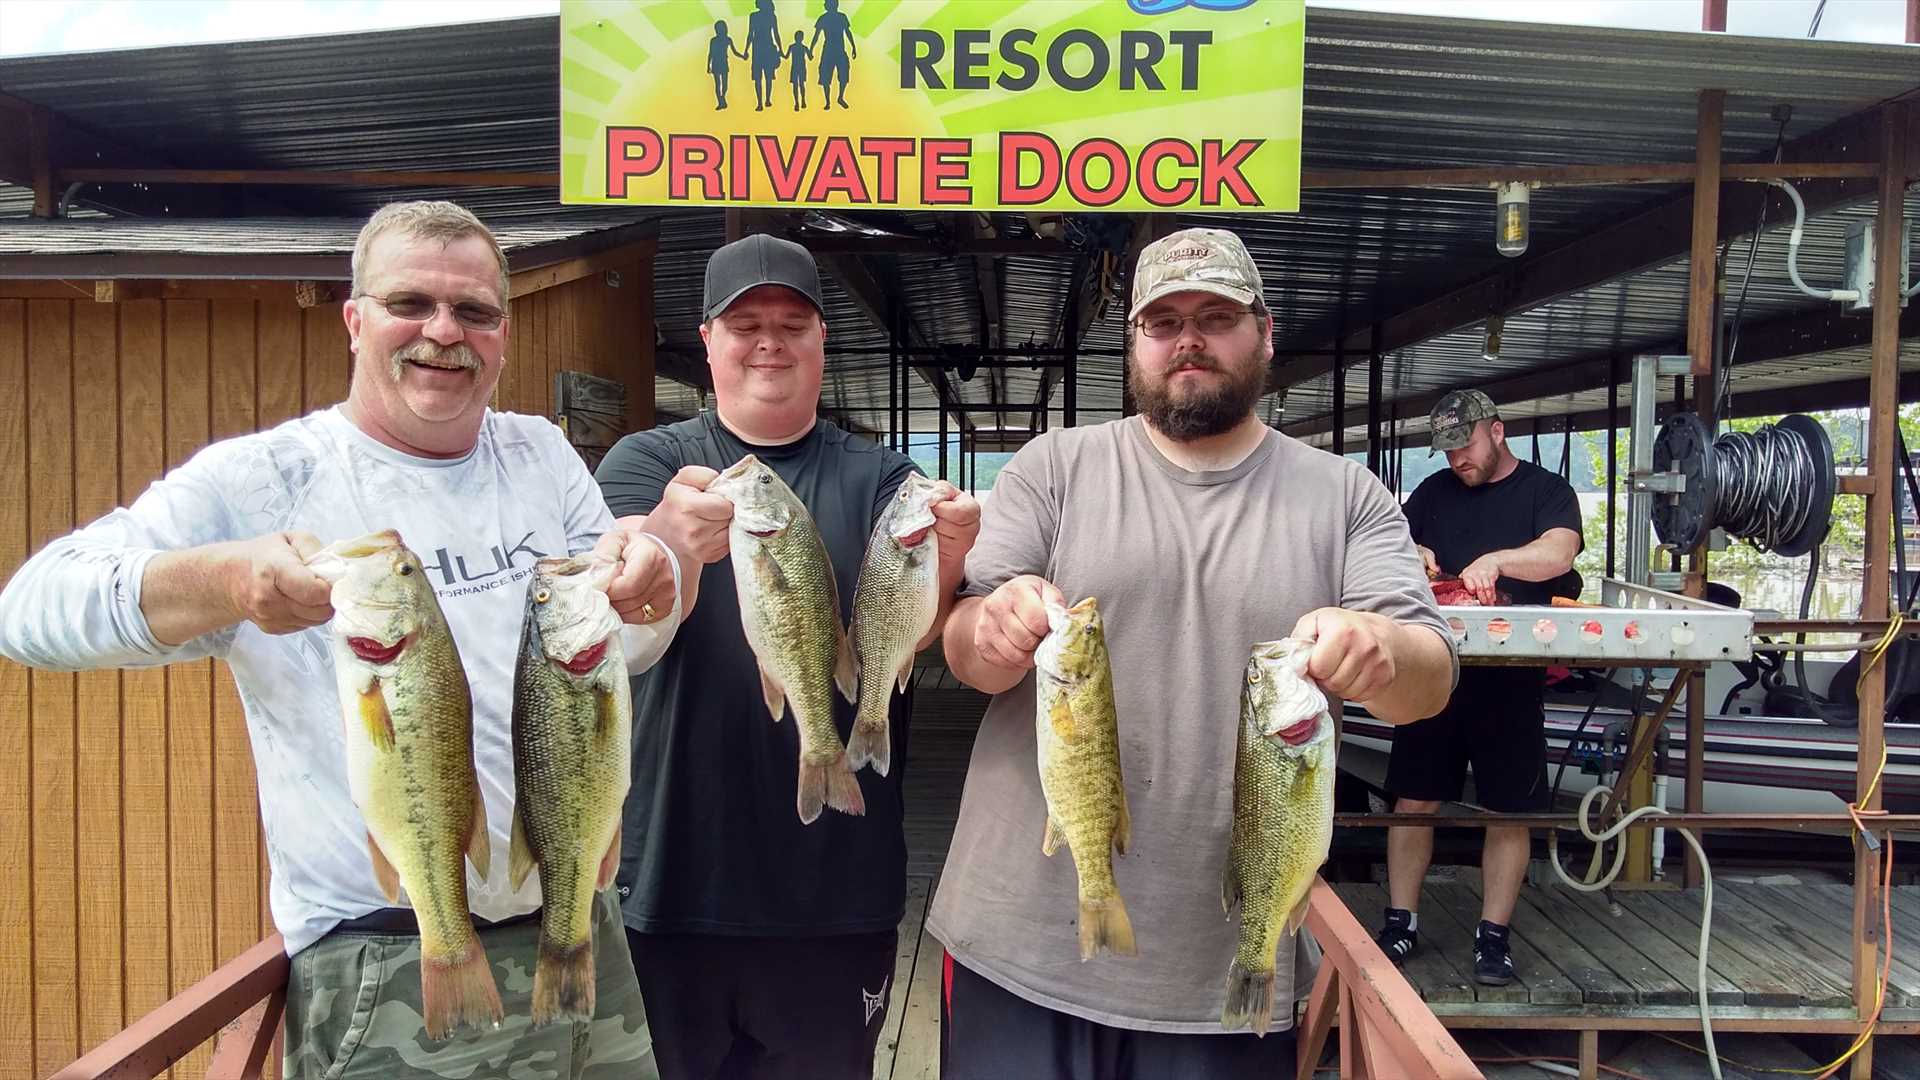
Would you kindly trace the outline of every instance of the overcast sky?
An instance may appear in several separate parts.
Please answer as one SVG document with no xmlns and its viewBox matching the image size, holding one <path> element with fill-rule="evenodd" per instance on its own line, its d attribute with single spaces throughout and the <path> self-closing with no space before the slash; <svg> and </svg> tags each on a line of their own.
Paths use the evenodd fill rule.
<svg viewBox="0 0 1920 1080">
<path fill-rule="evenodd" d="M 316 34 L 507 18 L 558 11 L 560 0 L 0 0 L 0 56 Z M 1700 0 L 1321 0 L 1323 6 L 1648 29 L 1698 30 Z M 1902 30 L 1903 0 L 1828 0 L 1817 37 L 1829 40 L 1899 42 Z M 1819 0 L 1728 0 L 1730 33 L 1805 38 Z"/>
</svg>

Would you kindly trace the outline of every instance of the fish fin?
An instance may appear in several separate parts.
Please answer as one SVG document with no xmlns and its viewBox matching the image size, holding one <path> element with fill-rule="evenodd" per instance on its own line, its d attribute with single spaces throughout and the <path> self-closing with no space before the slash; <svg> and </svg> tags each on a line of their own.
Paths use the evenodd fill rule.
<svg viewBox="0 0 1920 1080">
<path fill-rule="evenodd" d="M 370 678 L 367 688 L 361 690 L 358 704 L 361 721 L 373 746 L 381 752 L 390 752 L 394 749 L 395 737 L 392 719 L 378 677 Z"/>
<path fill-rule="evenodd" d="M 1303 894 L 1288 916 L 1286 923 L 1286 931 L 1290 934 L 1297 933 L 1304 924 L 1307 915 L 1311 890 Z"/>
<path fill-rule="evenodd" d="M 1230 853 L 1221 876 L 1220 895 L 1224 915 L 1230 917 L 1235 908 L 1241 902 L 1242 895 L 1238 876 Z"/>
<path fill-rule="evenodd" d="M 1131 843 L 1131 832 L 1130 815 L 1123 787 L 1119 793 L 1113 839 L 1114 848 L 1117 853 L 1123 855 L 1127 854 Z"/>
<path fill-rule="evenodd" d="M 1114 954 L 1131 956 L 1136 954 L 1133 930 L 1123 902 L 1119 894 L 1114 892 L 1108 899 L 1096 901 L 1081 899 L 1079 907 L 1079 936 L 1080 956 L 1083 961 L 1092 958 L 1102 946 Z"/>
<path fill-rule="evenodd" d="M 1046 821 L 1042 844 L 1042 854 L 1049 857 L 1055 854 L 1058 849 L 1062 834 L 1052 817 L 1050 815 Z"/>
<path fill-rule="evenodd" d="M 859 682 L 858 661 L 848 635 L 836 618 L 835 622 L 836 660 L 834 680 L 841 695 L 851 704 L 858 701 Z"/>
<path fill-rule="evenodd" d="M 1065 741 L 1073 741 L 1075 733 L 1075 724 L 1071 704 L 1068 695 L 1060 694 L 1049 711 L 1049 720 L 1056 736 Z"/>
<path fill-rule="evenodd" d="M 777 724 L 784 717 L 786 697 L 785 691 L 772 677 L 763 665 L 758 668 L 766 706 Z"/>
<path fill-rule="evenodd" d="M 623 823 L 616 823 L 616 827 L 608 849 L 602 859 L 596 879 L 595 887 L 596 891 L 603 891 L 612 883 L 619 867 L 622 851 Z"/>
<path fill-rule="evenodd" d="M 904 693 L 908 686 L 913 671 L 913 657 L 909 655 L 898 671 L 896 681 L 896 692 Z"/>
<path fill-rule="evenodd" d="M 510 843 L 509 884 L 510 888 L 517 891 L 537 864 L 537 859 L 531 849 L 529 839 L 520 806 L 516 805 L 513 811 Z"/>
<path fill-rule="evenodd" d="M 1229 1030 L 1249 1025 L 1257 1036 L 1263 1037 L 1270 1028 L 1275 1000 L 1275 982 L 1273 970 L 1258 972 L 1245 967 L 1237 958 L 1230 966 L 1227 978 L 1225 1003 L 1222 1013 L 1222 1025 Z"/>
<path fill-rule="evenodd" d="M 422 955 L 420 965 L 422 1007 L 428 1039 L 442 1041 L 461 1027 L 470 1026 L 488 1030 L 498 1028 L 504 1017 L 494 977 L 483 947 L 477 937 L 470 935 L 465 946 L 451 956 Z"/>
<path fill-rule="evenodd" d="M 537 957 L 531 999 L 531 1025 L 537 1028 L 553 1022 L 566 1020 L 593 1021 L 596 1004 L 593 949 L 591 939 L 564 949 L 548 946 L 543 938 Z"/>
<path fill-rule="evenodd" d="M 764 545 L 758 545 L 752 557 L 754 567 L 763 583 L 770 589 L 776 591 L 786 591 L 789 587 L 789 582 L 779 563 L 766 549 Z"/>
<path fill-rule="evenodd" d="M 887 777 L 890 765 L 890 739 L 883 712 L 881 725 L 875 726 L 863 720 L 857 720 L 850 735 L 846 750 L 848 767 L 855 771 L 870 763 L 877 775 Z"/>
<path fill-rule="evenodd" d="M 852 816 L 865 816 L 864 797 L 857 778 L 848 766 L 844 756 L 835 765 L 827 767 L 827 806 Z"/>
<path fill-rule="evenodd" d="M 385 855 L 373 835 L 368 831 L 367 836 L 369 853 L 375 877 L 383 895 L 392 903 L 398 904 L 400 896 L 400 882 L 397 872 Z"/>
<path fill-rule="evenodd" d="M 473 794 L 473 804 L 470 828 L 466 849 L 467 856 L 481 880 L 485 880 L 490 874 L 491 852 L 490 835 L 484 803 L 476 781 Z"/>
</svg>

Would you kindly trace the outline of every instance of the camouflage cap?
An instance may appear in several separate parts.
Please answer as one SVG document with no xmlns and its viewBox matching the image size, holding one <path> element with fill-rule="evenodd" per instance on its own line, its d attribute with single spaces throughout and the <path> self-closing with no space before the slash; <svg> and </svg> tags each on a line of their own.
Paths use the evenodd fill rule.
<svg viewBox="0 0 1920 1080">
<path fill-rule="evenodd" d="M 1206 292 L 1250 306 L 1262 297 L 1262 282 L 1258 269 L 1241 240 L 1229 231 L 1207 228 L 1189 228 L 1169 235 L 1146 246 L 1139 256 L 1133 279 L 1129 321 L 1137 318 L 1143 308 L 1164 296 L 1183 291 Z"/>
<path fill-rule="evenodd" d="M 1471 441 L 1474 426 L 1480 421 L 1500 418 L 1497 408 L 1489 396 L 1478 390 L 1467 389 L 1448 392 L 1430 411 L 1431 453 L 1461 449 Z"/>
</svg>

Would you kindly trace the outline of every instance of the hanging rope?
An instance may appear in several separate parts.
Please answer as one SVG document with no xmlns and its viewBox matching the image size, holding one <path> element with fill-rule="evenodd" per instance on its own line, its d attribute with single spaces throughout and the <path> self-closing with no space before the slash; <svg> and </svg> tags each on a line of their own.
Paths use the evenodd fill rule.
<svg viewBox="0 0 1920 1080">
<path fill-rule="evenodd" d="M 1714 519 L 1731 535 L 1740 538 L 1761 551 L 1774 551 L 1804 528 L 1814 504 L 1814 464 L 1808 443 L 1798 431 L 1767 425 L 1751 433 L 1727 432 L 1714 440 L 1713 449 L 1717 479 Z"/>
</svg>

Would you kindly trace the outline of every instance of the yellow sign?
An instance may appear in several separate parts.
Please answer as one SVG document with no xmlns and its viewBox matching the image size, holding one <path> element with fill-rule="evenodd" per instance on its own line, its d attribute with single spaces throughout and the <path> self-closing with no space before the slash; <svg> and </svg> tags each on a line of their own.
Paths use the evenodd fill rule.
<svg viewBox="0 0 1920 1080">
<path fill-rule="evenodd" d="M 562 6 L 561 142 L 562 202 L 844 208 L 1229 212 L 1298 210 L 1305 0 L 570 0 Z"/>
</svg>

